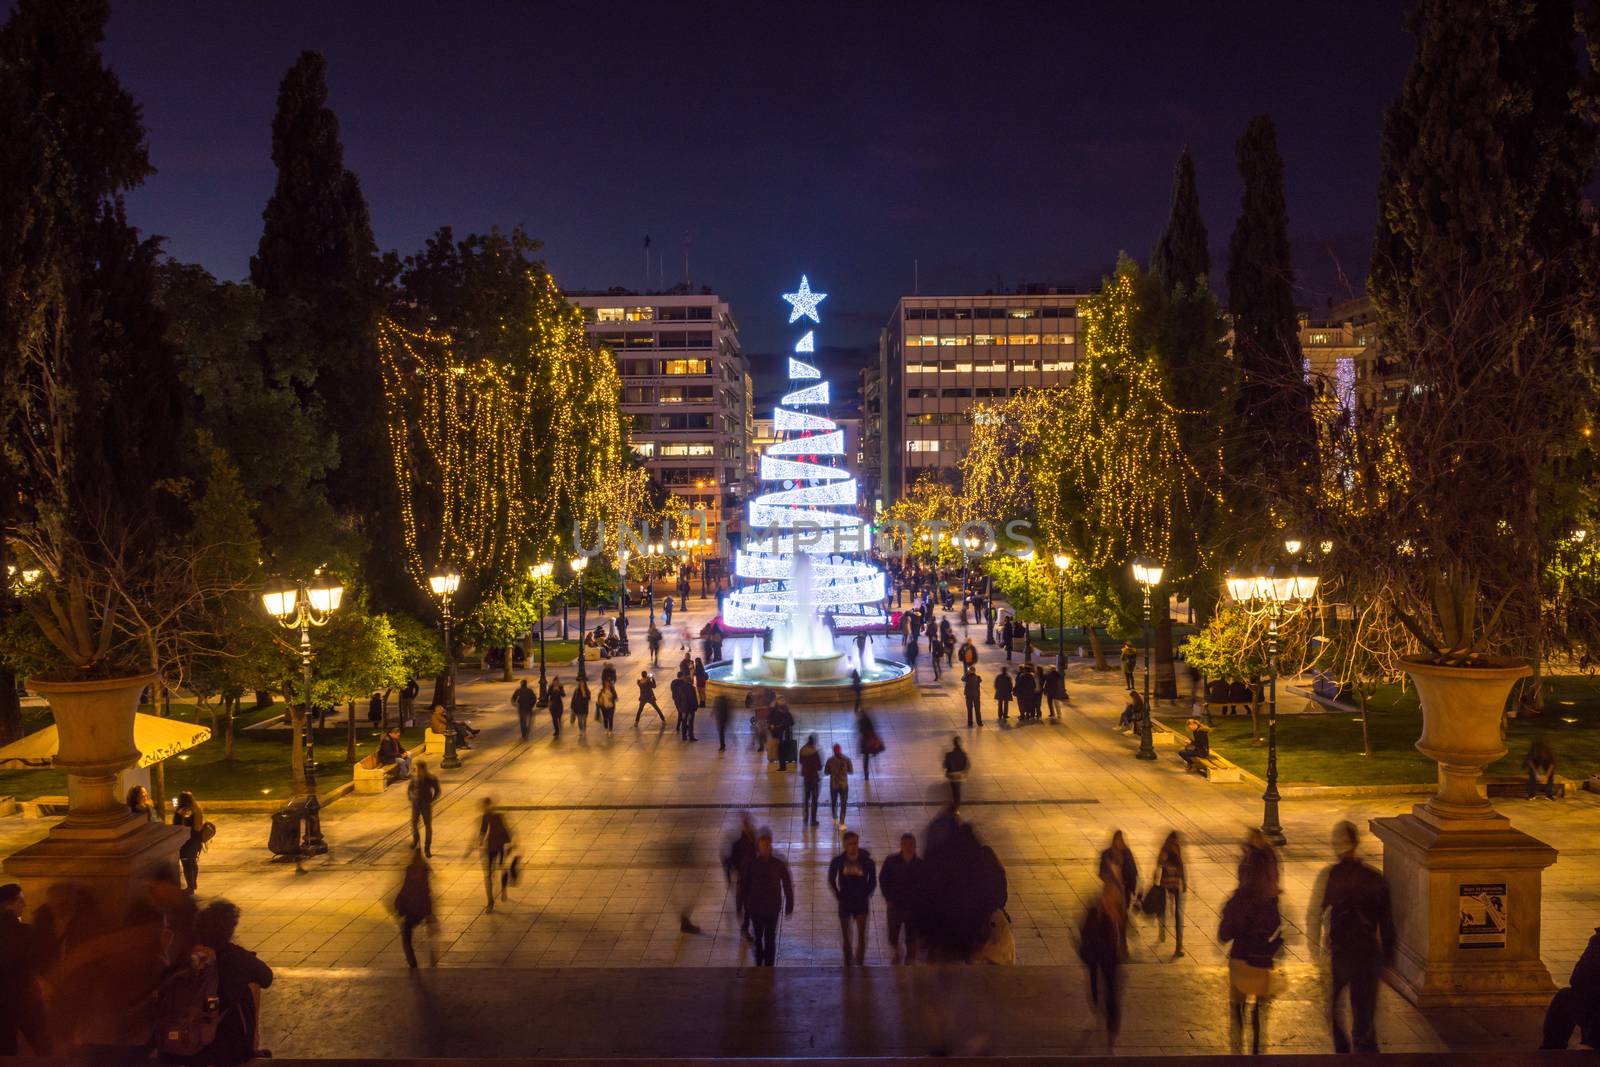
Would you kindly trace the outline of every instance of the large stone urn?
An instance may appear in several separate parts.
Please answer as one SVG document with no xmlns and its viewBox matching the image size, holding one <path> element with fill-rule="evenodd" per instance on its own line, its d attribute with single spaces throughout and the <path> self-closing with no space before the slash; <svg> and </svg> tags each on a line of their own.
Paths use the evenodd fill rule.
<svg viewBox="0 0 1600 1067">
<path fill-rule="evenodd" d="M 1483 769 L 1506 754 L 1500 726 L 1513 683 L 1532 672 L 1526 663 L 1505 661 L 1470 667 L 1443 666 L 1411 657 L 1402 663 L 1417 688 L 1424 726 L 1416 748 L 1438 763 L 1437 793 L 1405 815 L 1372 820 L 1371 828 L 1384 844 L 1383 864 L 1394 907 L 1398 946 L 1389 977 L 1397 990 L 1419 1006 L 1544 1003 L 1555 988 L 1539 956 L 1542 870 L 1556 860 L 1555 849 L 1511 827 L 1509 819 L 1498 813 L 1478 786 Z"/>
<path fill-rule="evenodd" d="M 7 857 L 3 865 L 6 874 L 20 882 L 34 906 L 44 901 L 44 891 L 54 882 L 71 881 L 88 886 L 107 916 L 121 915 L 137 882 L 159 865 L 173 866 L 187 831 L 133 817 L 119 793 L 119 773 L 135 765 L 141 756 L 134 744 L 134 717 L 141 693 L 155 678 L 154 674 L 65 682 L 30 679 L 27 687 L 47 699 L 60 736 L 54 765 L 67 774 L 68 814 L 43 839 Z"/>
</svg>

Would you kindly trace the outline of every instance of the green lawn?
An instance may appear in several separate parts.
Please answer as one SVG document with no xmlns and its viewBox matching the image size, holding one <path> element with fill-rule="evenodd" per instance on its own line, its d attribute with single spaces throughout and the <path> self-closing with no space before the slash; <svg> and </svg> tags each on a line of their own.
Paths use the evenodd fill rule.
<svg viewBox="0 0 1600 1067">
<path fill-rule="evenodd" d="M 166 762 L 166 790 L 169 798 L 184 790 L 193 790 L 200 800 L 268 800 L 290 796 L 290 734 L 287 730 L 245 731 L 243 726 L 282 712 L 281 704 L 247 711 L 236 716 L 234 759 L 226 760 L 220 731 L 210 741 Z M 320 790 L 327 790 L 349 779 L 352 768 L 346 760 L 346 727 L 340 725 L 316 732 L 316 741 Z M 31 771 L 0 772 L 0 794 L 24 800 L 43 795 L 65 795 L 65 776 L 54 770 Z M 380 734 L 362 723 L 357 730 L 357 760 L 363 758 L 377 747 Z M 210 724 L 207 716 L 191 705 L 173 705 L 173 717 Z M 406 747 L 420 748 L 423 730 L 420 726 L 403 732 Z M 35 725 L 43 725 L 47 715 L 39 718 Z"/>
<path fill-rule="evenodd" d="M 1384 685 L 1369 702 L 1368 728 L 1374 756 L 1363 758 L 1359 715 L 1343 713 L 1280 715 L 1278 722 L 1279 782 L 1305 782 L 1327 785 L 1431 784 L 1436 779 L 1436 765 L 1413 747 L 1421 732 L 1421 718 L 1414 691 Z M 1551 711 L 1536 718 L 1511 720 L 1507 735 L 1507 755 L 1488 769 L 1490 773 L 1517 774 L 1531 741 L 1542 738 L 1556 754 L 1559 775 L 1575 779 L 1600 772 L 1600 683 L 1591 678 L 1562 676 L 1546 679 Z M 1249 715 L 1213 719 L 1212 744 L 1217 752 L 1257 776 L 1265 776 L 1266 746 L 1252 744 Z M 1301 702 L 1304 697 L 1280 691 L 1280 701 Z M 1183 719 L 1167 722 L 1181 731 Z"/>
</svg>

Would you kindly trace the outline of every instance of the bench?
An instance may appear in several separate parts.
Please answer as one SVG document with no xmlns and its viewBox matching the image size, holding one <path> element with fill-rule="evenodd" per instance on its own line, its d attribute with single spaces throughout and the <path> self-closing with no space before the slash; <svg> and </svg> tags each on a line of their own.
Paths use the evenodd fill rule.
<svg viewBox="0 0 1600 1067">
<path fill-rule="evenodd" d="M 438 756 L 442 757 L 445 751 L 445 734 L 434 731 L 430 728 L 424 732 L 424 737 L 421 754 L 425 756 Z"/>
<path fill-rule="evenodd" d="M 21 812 L 24 818 L 36 819 L 66 814 L 70 800 L 65 796 L 42 796 L 29 800 L 20 801 Z"/>
<path fill-rule="evenodd" d="M 1494 775 L 1484 774 L 1481 779 L 1486 795 L 1490 797 L 1506 797 L 1525 798 L 1527 794 L 1527 779 L 1525 774 L 1500 774 Z M 1557 775 L 1554 784 L 1555 797 L 1564 798 L 1577 788 L 1577 784 L 1570 780 Z M 1543 794 L 1543 783 L 1535 789 L 1538 794 Z"/>
<path fill-rule="evenodd" d="M 8 816 L 18 811 L 18 805 L 14 798 L 8 795 L 0 795 L 0 816 Z"/>
<path fill-rule="evenodd" d="M 583 648 L 583 657 L 585 661 L 590 661 L 597 662 L 603 658 L 601 654 L 602 650 L 600 646 L 590 645 L 585 645 Z"/>
<path fill-rule="evenodd" d="M 1238 783 L 1242 781 L 1240 769 L 1217 756 L 1213 755 L 1195 759 L 1191 765 L 1203 778 L 1214 783 Z"/>
<path fill-rule="evenodd" d="M 352 769 L 352 776 L 354 792 L 364 794 L 381 794 L 391 779 L 394 769 L 393 765 L 386 766 L 379 763 L 376 754 L 371 754 L 355 764 Z"/>
</svg>

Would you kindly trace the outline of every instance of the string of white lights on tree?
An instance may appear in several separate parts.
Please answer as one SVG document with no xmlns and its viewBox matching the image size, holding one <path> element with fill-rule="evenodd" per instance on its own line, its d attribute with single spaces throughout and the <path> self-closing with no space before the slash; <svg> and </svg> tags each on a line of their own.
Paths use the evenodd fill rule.
<svg viewBox="0 0 1600 1067">
<path fill-rule="evenodd" d="M 856 479 L 838 463 L 845 452 L 843 431 L 827 415 L 795 410 L 802 407 L 827 409 L 830 392 L 817 367 L 793 355 L 787 360 L 791 388 L 774 410 L 774 430 L 779 439 L 761 457 L 761 480 L 777 487 L 754 498 L 749 505 L 750 535 L 736 557 L 736 574 L 753 582 L 726 597 L 723 620 L 738 629 L 767 630 L 784 621 L 799 600 L 794 585 L 794 562 L 798 552 L 811 556 L 811 599 L 817 609 L 832 616 L 838 630 L 884 624 L 887 620 L 881 606 L 885 595 L 884 574 L 862 556 L 871 548 L 870 529 L 853 511 L 859 497 Z M 828 295 L 812 291 L 804 275 L 797 292 L 782 295 L 791 308 L 790 324 L 806 319 L 820 326 L 818 306 Z M 816 351 L 815 330 L 808 330 L 795 345 L 794 353 L 809 356 Z"/>
</svg>

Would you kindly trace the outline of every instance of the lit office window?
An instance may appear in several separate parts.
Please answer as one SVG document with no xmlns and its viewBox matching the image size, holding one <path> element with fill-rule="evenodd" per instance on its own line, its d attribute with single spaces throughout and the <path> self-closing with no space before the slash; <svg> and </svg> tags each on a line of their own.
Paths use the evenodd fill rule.
<svg viewBox="0 0 1600 1067">
<path fill-rule="evenodd" d="M 1031 308 L 1008 308 L 1007 313 L 1008 317 L 1015 319 L 1027 319 L 1040 317 L 1040 313 L 1039 309 Z"/>
<path fill-rule="evenodd" d="M 924 373 L 937 373 L 938 369 L 938 364 L 912 363 L 906 364 L 906 371 L 909 374 Z"/>
<path fill-rule="evenodd" d="M 939 337 L 932 335 L 907 335 L 905 343 L 907 347 L 933 347 L 937 346 L 939 342 Z"/>
<path fill-rule="evenodd" d="M 995 336 L 991 334 L 973 334 L 972 343 L 976 346 L 989 346 L 995 344 Z"/>
<path fill-rule="evenodd" d="M 595 319 L 599 322 L 619 322 L 624 321 L 624 309 L 619 307 L 602 307 L 595 309 Z"/>
<path fill-rule="evenodd" d="M 1072 361 L 1046 361 L 1042 363 L 1042 370 L 1046 372 L 1071 372 L 1076 364 Z"/>
<path fill-rule="evenodd" d="M 1007 344 L 1007 339 L 1005 335 L 994 335 L 988 343 L 997 346 L 1003 346 Z"/>
<path fill-rule="evenodd" d="M 1036 334 L 1017 334 L 1009 336 L 1008 344 L 1013 346 L 1020 345 L 1036 345 L 1040 343 L 1040 335 Z"/>
<path fill-rule="evenodd" d="M 663 361 L 663 373 L 667 375 L 703 375 L 708 373 L 708 361 L 704 359 L 675 359 Z"/>
<path fill-rule="evenodd" d="M 971 340 L 970 336 L 942 336 L 938 338 L 940 346 L 948 347 L 956 347 L 969 345 Z"/>
<path fill-rule="evenodd" d="M 952 368 L 955 373 L 972 373 L 974 365 L 968 362 L 958 362 L 952 365 Z"/>
<path fill-rule="evenodd" d="M 1006 363 L 1002 361 L 990 361 L 992 362 L 978 363 L 973 365 L 974 371 L 981 373 L 1003 373 L 1006 369 Z"/>
<path fill-rule="evenodd" d="M 645 441 L 643 442 L 632 442 L 632 449 L 640 456 L 647 459 L 653 457 L 655 453 L 656 446 L 654 442 Z"/>
<path fill-rule="evenodd" d="M 1036 360 L 1026 360 L 1022 361 L 1013 361 L 1010 369 L 1014 372 L 1030 372 L 1039 370 L 1039 362 Z"/>
<path fill-rule="evenodd" d="M 714 454 L 714 446 L 710 444 L 663 444 L 658 452 L 663 457 L 692 457 L 709 456 Z"/>
<path fill-rule="evenodd" d="M 1043 335 L 1043 344 L 1071 344 L 1075 343 L 1075 334 L 1047 334 Z"/>
<path fill-rule="evenodd" d="M 911 439 L 906 442 L 906 452 L 938 452 L 940 449 L 940 442 L 936 440 Z"/>
<path fill-rule="evenodd" d="M 639 306 L 625 309 L 624 320 L 632 322 L 643 322 L 654 321 L 654 308 L 647 306 Z"/>
</svg>

